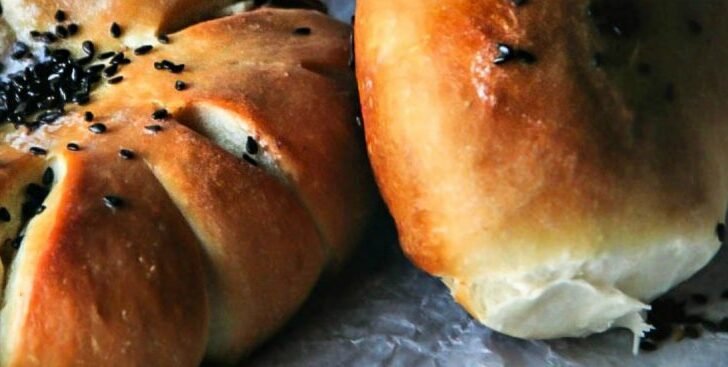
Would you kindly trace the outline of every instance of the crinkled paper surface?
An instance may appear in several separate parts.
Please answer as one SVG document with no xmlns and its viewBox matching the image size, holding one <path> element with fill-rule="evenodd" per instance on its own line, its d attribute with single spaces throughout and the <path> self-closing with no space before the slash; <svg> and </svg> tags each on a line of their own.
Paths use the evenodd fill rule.
<svg viewBox="0 0 728 367">
<path fill-rule="evenodd" d="M 567 339 L 544 342 L 519 340 L 493 332 L 472 319 L 453 301 L 445 287 L 436 279 L 416 269 L 402 256 L 390 227 L 383 223 L 374 229 L 371 238 L 365 243 L 361 252 L 336 281 L 318 289 L 288 327 L 252 357 L 248 366 L 492 366 L 650 366 L 658 367 L 685 366 L 703 367 L 728 366 L 728 333 L 704 333 L 701 338 L 666 343 L 658 351 L 632 356 L 631 351 L 631 335 L 623 331 L 615 331 L 582 339 Z M 728 315 L 728 300 L 719 300 L 720 293 L 728 288 L 728 249 L 724 249 L 708 267 L 691 280 L 671 292 L 678 299 L 697 292 L 710 295 L 710 307 L 695 310 L 719 319 Z M 348 22 L 354 6 L 353 0 L 330 0 L 331 13 Z"/>
</svg>

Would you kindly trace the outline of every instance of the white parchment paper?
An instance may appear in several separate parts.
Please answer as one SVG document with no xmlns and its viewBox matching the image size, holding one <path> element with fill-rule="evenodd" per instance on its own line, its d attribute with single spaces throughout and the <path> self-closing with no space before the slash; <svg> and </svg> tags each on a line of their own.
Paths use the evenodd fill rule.
<svg viewBox="0 0 728 367">
<path fill-rule="evenodd" d="M 254 366 L 490 366 L 635 366 L 668 367 L 686 366 L 703 367 L 728 366 L 728 333 L 711 333 L 706 331 L 701 338 L 669 342 L 656 351 L 633 356 L 631 352 L 631 336 L 627 332 L 615 331 L 582 339 L 566 339 L 550 341 L 524 341 L 498 334 L 479 324 L 470 317 L 453 301 L 445 287 L 436 279 L 414 268 L 401 254 L 391 227 L 381 224 L 376 227 L 353 262 L 335 282 L 318 289 L 289 326 L 252 357 L 248 364 Z M 728 249 L 724 249 L 710 265 L 695 277 L 671 292 L 671 296 L 681 299 L 697 292 L 711 296 L 709 305 L 692 311 L 710 315 L 715 320 L 728 316 L 728 300 L 721 300 L 719 296 L 728 286 Z M 348 22 L 354 7 L 353 0 L 330 0 L 331 14 Z"/>
</svg>

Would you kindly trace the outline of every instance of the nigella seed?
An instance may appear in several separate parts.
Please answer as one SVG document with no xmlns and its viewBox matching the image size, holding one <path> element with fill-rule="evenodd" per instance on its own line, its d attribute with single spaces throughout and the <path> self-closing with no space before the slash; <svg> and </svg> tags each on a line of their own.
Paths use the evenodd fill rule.
<svg viewBox="0 0 728 367">
<path fill-rule="evenodd" d="M 95 47 L 92 41 L 88 40 L 87 40 L 82 43 L 82 50 L 89 56 L 93 56 L 95 53 Z"/>
<path fill-rule="evenodd" d="M 103 202 L 106 207 L 110 209 L 116 209 L 121 207 L 124 205 L 124 201 L 120 197 L 113 195 L 107 195 L 103 197 Z"/>
<path fill-rule="evenodd" d="M 8 210 L 8 209 L 4 207 L 0 207 L 0 222 L 10 222 L 12 218 L 11 219 L 11 215 Z"/>
<path fill-rule="evenodd" d="M 183 81 L 181 80 L 177 80 L 175 83 L 175 89 L 178 91 L 182 91 L 186 89 L 187 88 L 187 84 Z"/>
<path fill-rule="evenodd" d="M 113 22 L 110 28 L 110 34 L 115 38 L 119 38 L 121 35 L 122 31 L 121 27 L 118 23 L 114 22 Z"/>
<path fill-rule="evenodd" d="M 137 55 L 144 55 L 149 53 L 153 48 L 153 46 L 149 45 L 145 45 L 139 47 L 134 50 L 134 54 Z"/>
<path fill-rule="evenodd" d="M 166 119 L 169 115 L 168 111 L 166 109 L 162 108 L 153 112 L 152 117 L 155 120 L 161 120 Z"/>
<path fill-rule="evenodd" d="M 122 75 L 118 75 L 120 76 L 117 76 L 107 80 L 108 83 L 111 84 L 117 84 L 123 81 L 124 77 Z"/>
<path fill-rule="evenodd" d="M 90 131 L 95 134 L 101 134 L 106 132 L 107 131 L 107 127 L 104 124 L 100 123 L 95 123 L 91 125 L 90 124 L 89 129 Z"/>
<path fill-rule="evenodd" d="M 158 41 L 162 44 L 168 44 L 170 41 L 169 37 L 165 34 L 160 34 L 158 37 Z"/>
<path fill-rule="evenodd" d="M 110 58 L 114 56 L 115 54 L 115 52 L 111 51 L 107 51 L 109 52 L 106 52 L 99 54 L 97 58 L 100 60 L 102 60 Z"/>
<path fill-rule="evenodd" d="M 245 146 L 246 152 L 252 155 L 256 155 L 259 151 L 259 146 L 256 140 L 252 137 L 248 136 L 246 140 L 246 144 Z"/>
<path fill-rule="evenodd" d="M 58 22 L 63 22 L 67 19 L 66 14 L 63 10 L 58 9 L 60 10 L 57 10 L 54 16 L 55 20 Z"/>
<path fill-rule="evenodd" d="M 163 128 L 159 125 L 155 125 L 157 124 L 153 125 L 149 125 L 144 127 L 144 129 L 152 133 L 157 133 L 161 131 L 162 129 Z"/>
<path fill-rule="evenodd" d="M 91 111 L 88 111 L 84 112 L 84 120 L 87 122 L 92 122 L 94 119 L 94 115 Z"/>
<path fill-rule="evenodd" d="M 310 35 L 311 33 L 311 28 L 307 27 L 298 27 L 300 28 L 296 28 L 293 33 L 296 35 L 302 35 L 300 36 L 306 35 Z"/>
<path fill-rule="evenodd" d="M 48 154 L 47 150 L 42 148 L 33 146 L 29 150 L 30 153 L 36 156 L 43 156 Z"/>
<path fill-rule="evenodd" d="M 48 166 L 44 172 L 43 176 L 42 177 L 42 181 L 43 185 L 48 186 L 49 186 L 53 183 L 54 179 L 54 172 L 52 168 Z"/>
<path fill-rule="evenodd" d="M 122 149 L 119 151 L 119 155 L 122 159 L 127 160 L 129 160 L 134 159 L 135 155 L 136 154 L 132 151 L 128 149 Z"/>
<path fill-rule="evenodd" d="M 72 151 L 79 151 L 80 149 L 79 145 L 75 143 L 68 143 L 66 146 L 67 150 Z"/>
<path fill-rule="evenodd" d="M 73 23 L 70 23 L 67 28 L 69 37 L 70 36 L 72 36 L 78 33 L 79 29 L 79 27 L 77 24 Z"/>
</svg>

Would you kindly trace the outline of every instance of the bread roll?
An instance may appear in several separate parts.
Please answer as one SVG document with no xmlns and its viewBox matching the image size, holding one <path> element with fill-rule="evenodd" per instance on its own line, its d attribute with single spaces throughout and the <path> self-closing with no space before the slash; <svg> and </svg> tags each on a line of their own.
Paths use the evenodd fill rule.
<svg viewBox="0 0 728 367">
<path fill-rule="evenodd" d="M 358 77 L 369 153 L 379 186 L 396 221 L 404 250 L 417 266 L 443 279 L 459 303 L 486 325 L 505 334 L 523 338 L 578 337 L 616 327 L 630 328 L 637 335 L 648 329 L 641 316 L 650 301 L 702 268 L 720 248 L 715 226 L 724 219 L 728 197 L 728 77 L 724 70 L 728 49 L 722 46 L 728 39 L 728 1 L 590 1 L 582 0 L 516 1 L 497 0 L 407 1 L 359 0 L 355 30 Z"/>
<path fill-rule="evenodd" d="M 47 42 L 51 54 L 16 80 L 21 86 L 5 84 L 0 94 L 10 105 L 0 109 L 0 212 L 0 238 L 6 282 L 0 319 L 0 365 L 7 366 L 194 366 L 203 361 L 234 363 L 276 330 L 299 306 L 322 275 L 337 269 L 354 247 L 377 200 L 355 118 L 355 83 L 348 65 L 350 28 L 316 11 L 261 9 L 194 24 L 218 12 L 232 1 L 70 1 L 11 0 L 3 2 L 4 17 L 18 40 L 37 47 Z M 21 63 L 30 63 L 30 51 L 16 55 L 17 43 L 8 52 Z M 47 102 L 54 106 L 39 115 L 31 110 Z M 73 61 L 61 49 L 70 49 Z M 91 85 L 89 96 L 82 83 Z"/>
</svg>

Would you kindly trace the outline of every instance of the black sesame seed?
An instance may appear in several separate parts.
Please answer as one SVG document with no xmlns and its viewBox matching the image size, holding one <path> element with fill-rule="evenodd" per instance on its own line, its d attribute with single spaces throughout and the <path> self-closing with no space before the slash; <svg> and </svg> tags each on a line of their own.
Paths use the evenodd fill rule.
<svg viewBox="0 0 728 367">
<path fill-rule="evenodd" d="M 134 50 L 134 54 L 137 55 L 144 55 L 150 52 L 153 48 L 153 46 L 149 45 L 145 45 L 139 47 Z"/>
<path fill-rule="evenodd" d="M 245 148 L 247 153 L 252 155 L 256 155 L 259 151 L 259 145 L 255 139 L 249 136 L 248 136 L 246 140 L 246 143 Z"/>
<path fill-rule="evenodd" d="M 183 90 L 187 89 L 187 85 L 184 81 L 180 80 L 177 80 L 175 83 L 175 89 L 179 91 L 183 91 Z"/>
<path fill-rule="evenodd" d="M 41 37 L 40 40 L 41 41 L 48 44 L 56 42 L 58 39 L 58 38 L 54 33 L 50 32 L 44 32 Z"/>
<path fill-rule="evenodd" d="M 90 102 L 90 98 L 88 94 L 78 94 L 73 97 L 72 101 L 78 104 L 79 105 L 85 105 L 89 103 Z"/>
<path fill-rule="evenodd" d="M 107 195 L 103 197 L 103 202 L 106 207 L 110 209 L 114 209 L 122 207 L 124 205 L 124 201 L 120 197 L 112 195 Z"/>
<path fill-rule="evenodd" d="M 91 125 L 90 124 L 89 129 L 90 131 L 95 134 L 101 134 L 106 132 L 107 131 L 107 127 L 104 124 L 100 123 L 95 123 Z"/>
<path fill-rule="evenodd" d="M 119 64 L 125 59 L 125 55 L 123 52 L 119 52 L 112 57 L 110 61 L 111 64 Z"/>
<path fill-rule="evenodd" d="M 716 227 L 716 234 L 718 238 L 721 243 L 725 242 L 726 238 L 726 225 L 723 223 L 719 223 Z"/>
<path fill-rule="evenodd" d="M 25 43 L 21 42 L 16 42 L 13 47 L 12 53 L 11 54 L 11 58 L 16 59 L 20 59 L 26 56 L 29 52 L 29 48 Z"/>
<path fill-rule="evenodd" d="M 113 38 L 118 38 L 121 36 L 122 30 L 119 24 L 115 22 L 113 22 L 110 28 L 110 32 Z"/>
<path fill-rule="evenodd" d="M 58 38 L 67 38 L 69 35 L 67 28 L 62 25 L 57 25 L 55 28 L 55 33 Z"/>
<path fill-rule="evenodd" d="M 79 27 L 77 24 L 73 23 L 72 23 L 67 26 L 68 34 L 70 36 L 72 36 L 78 33 L 79 29 Z"/>
<path fill-rule="evenodd" d="M 298 27 L 300 28 L 296 28 L 293 32 L 293 34 L 298 35 L 310 35 L 311 33 L 311 29 L 308 27 Z"/>
<path fill-rule="evenodd" d="M 88 111 L 84 112 L 84 120 L 87 122 L 92 122 L 94 119 L 94 115 L 91 111 Z"/>
<path fill-rule="evenodd" d="M 155 120 L 161 120 L 166 119 L 169 115 L 168 111 L 166 109 L 162 108 L 153 112 L 152 117 Z"/>
<path fill-rule="evenodd" d="M 119 151 L 119 155 L 122 159 L 126 160 L 130 160 L 134 158 L 135 157 L 135 153 L 132 151 L 128 149 L 122 149 Z"/>
<path fill-rule="evenodd" d="M 647 340 L 644 340 L 640 342 L 640 349 L 646 352 L 651 352 L 657 350 L 658 348 L 657 344 Z"/>
<path fill-rule="evenodd" d="M 124 77 L 121 75 L 119 75 L 107 80 L 108 83 L 111 84 L 117 84 L 123 81 Z"/>
<path fill-rule="evenodd" d="M 497 65 L 501 65 L 511 61 L 519 60 L 527 64 L 531 64 L 536 61 L 536 57 L 529 52 L 523 50 L 517 49 L 509 45 L 502 43 L 497 43 L 497 49 L 498 53 L 494 59 L 493 58 L 493 63 Z"/>
<path fill-rule="evenodd" d="M 11 246 L 14 249 L 19 249 L 23 240 L 24 236 L 20 235 L 22 236 L 19 236 L 12 241 Z"/>
<path fill-rule="evenodd" d="M 168 44 L 170 41 L 169 37 L 165 34 L 160 34 L 158 37 L 158 41 L 162 44 Z"/>
<path fill-rule="evenodd" d="M 57 10 L 54 16 L 55 20 L 58 22 L 63 22 L 67 19 L 66 14 L 63 10 L 58 9 L 60 10 Z"/>
<path fill-rule="evenodd" d="M 93 56 L 95 53 L 95 47 L 92 41 L 88 40 L 87 40 L 82 43 L 82 50 L 89 56 Z"/>
<path fill-rule="evenodd" d="M 173 73 L 177 74 L 182 72 L 185 68 L 185 64 L 175 64 L 177 65 L 172 65 L 169 70 Z"/>
<path fill-rule="evenodd" d="M 355 55 L 355 38 L 354 31 L 353 28 L 349 35 L 349 42 L 348 63 L 348 67 L 353 70 L 355 69 L 356 58 Z M 354 16 L 352 16 L 352 20 L 351 24 L 354 24 Z"/>
<path fill-rule="evenodd" d="M 75 143 L 68 143 L 66 147 L 68 151 L 79 151 L 80 149 L 79 145 Z"/>
<path fill-rule="evenodd" d="M 104 76 L 109 77 L 111 77 L 115 75 L 118 71 L 118 64 L 112 64 L 103 70 L 103 72 Z"/>
<path fill-rule="evenodd" d="M 258 166 L 258 162 L 252 157 L 246 153 L 244 154 L 243 155 L 243 160 L 250 164 L 254 166 Z"/>
<path fill-rule="evenodd" d="M 144 127 L 144 129 L 153 133 L 157 133 L 161 131 L 162 129 L 163 128 L 159 125 L 155 125 L 157 124 L 153 125 L 149 125 Z"/>
<path fill-rule="evenodd" d="M 47 154 L 48 153 L 47 150 L 42 148 L 33 146 L 29 150 L 30 153 L 36 156 L 42 156 Z"/>
<path fill-rule="evenodd" d="M 106 52 L 99 54 L 97 58 L 100 60 L 102 60 L 110 58 L 114 56 L 115 54 L 115 52 L 111 51 L 107 51 L 109 52 Z"/>
<path fill-rule="evenodd" d="M 54 179 L 54 172 L 52 168 L 48 166 L 44 172 L 43 176 L 42 177 L 42 181 L 43 185 L 48 186 L 49 186 L 53 183 Z"/>
<path fill-rule="evenodd" d="M 8 209 L 4 207 L 0 207 L 0 222 L 10 222 L 12 218 L 11 219 L 11 215 L 8 210 Z"/>
</svg>

